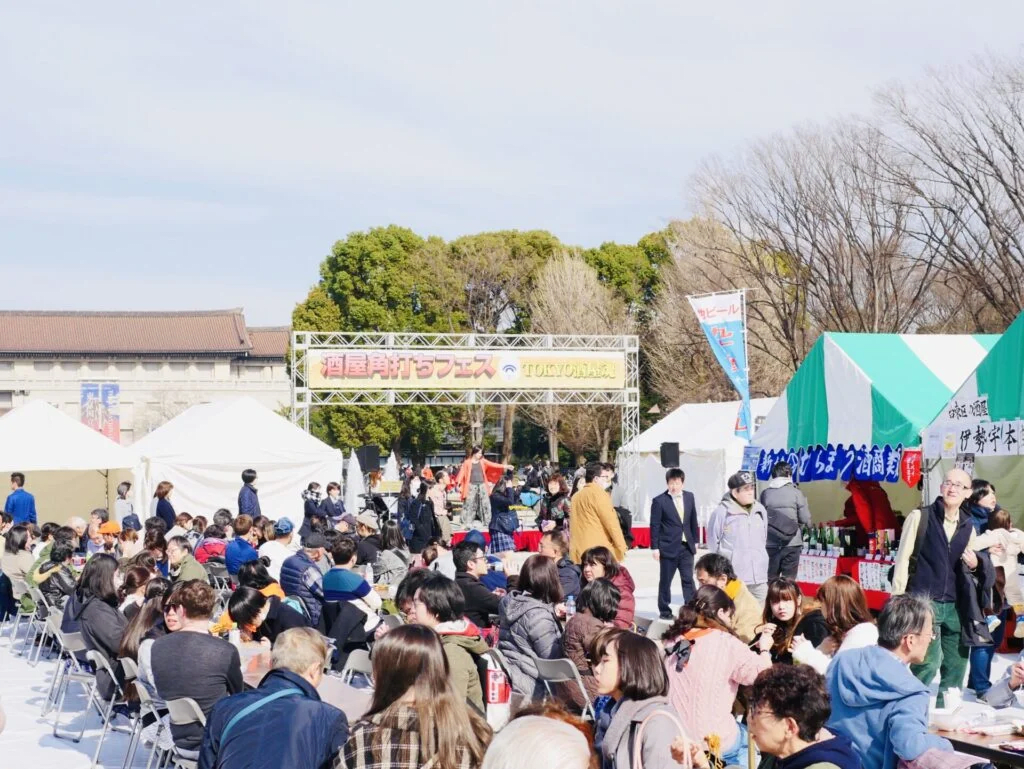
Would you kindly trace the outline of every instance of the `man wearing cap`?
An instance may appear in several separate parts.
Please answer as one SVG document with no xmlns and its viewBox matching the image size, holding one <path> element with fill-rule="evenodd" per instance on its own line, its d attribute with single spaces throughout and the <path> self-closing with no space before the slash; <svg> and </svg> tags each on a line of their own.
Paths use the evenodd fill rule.
<svg viewBox="0 0 1024 769">
<path fill-rule="evenodd" d="M 713 553 L 719 553 L 730 560 L 738 577 L 762 606 L 767 596 L 768 555 L 767 550 L 767 511 L 756 499 L 755 479 L 752 473 L 740 470 L 728 479 L 728 490 L 718 507 L 712 512 L 708 525 L 708 538 L 707 549 Z"/>
<path fill-rule="evenodd" d="M 102 547 L 101 552 L 113 555 L 115 557 L 120 558 L 119 535 L 121 531 L 120 525 L 114 521 L 106 521 L 97 528 L 97 532 L 102 539 Z"/>
<path fill-rule="evenodd" d="M 274 539 L 265 541 L 259 548 L 258 553 L 261 558 L 266 557 L 270 562 L 267 567 L 269 573 L 275 580 L 280 581 L 281 568 L 286 560 L 296 554 L 299 548 L 294 541 L 294 526 L 288 517 L 283 517 L 274 523 Z"/>
<path fill-rule="evenodd" d="M 351 513 L 345 513 L 339 520 L 335 528 L 339 531 L 358 540 L 358 536 L 356 532 L 357 528 L 357 519 L 355 515 Z"/>
<path fill-rule="evenodd" d="M 324 630 L 321 624 L 324 602 L 323 573 L 317 564 L 325 555 L 326 541 L 323 535 L 314 531 L 303 539 L 303 549 L 282 563 L 280 584 L 286 595 L 299 597 L 305 607 L 311 626 Z"/>
<path fill-rule="evenodd" d="M 382 546 L 379 531 L 379 525 L 376 515 L 370 512 L 364 512 L 356 517 L 356 531 L 360 539 L 357 548 L 357 565 L 363 565 L 368 564 L 373 565 L 376 561 Z"/>
</svg>

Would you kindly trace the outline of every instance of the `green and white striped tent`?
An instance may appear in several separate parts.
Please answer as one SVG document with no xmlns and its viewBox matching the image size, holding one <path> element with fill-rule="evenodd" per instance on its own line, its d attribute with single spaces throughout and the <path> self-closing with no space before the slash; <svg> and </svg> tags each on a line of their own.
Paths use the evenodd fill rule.
<svg viewBox="0 0 1024 769">
<path fill-rule="evenodd" d="M 999 502 L 1019 520 L 1024 504 L 1024 475 L 1021 471 L 1021 443 L 1024 415 L 1024 314 L 1020 314 L 950 398 L 924 432 L 926 460 L 942 459 L 929 473 L 930 489 L 937 489 L 943 473 L 953 466 L 957 453 L 974 453 L 974 476 L 986 479 L 996 486 Z M 965 432 L 971 433 L 965 442 L 960 441 Z M 980 434 L 989 438 L 979 442 L 976 437 Z M 979 411 L 976 404 L 985 404 Z"/>
<path fill-rule="evenodd" d="M 821 444 L 919 446 L 921 434 L 999 339 L 999 335 L 911 335 L 843 333 L 825 333 L 820 336 L 757 432 L 752 444 L 765 449 L 797 449 Z"/>
</svg>

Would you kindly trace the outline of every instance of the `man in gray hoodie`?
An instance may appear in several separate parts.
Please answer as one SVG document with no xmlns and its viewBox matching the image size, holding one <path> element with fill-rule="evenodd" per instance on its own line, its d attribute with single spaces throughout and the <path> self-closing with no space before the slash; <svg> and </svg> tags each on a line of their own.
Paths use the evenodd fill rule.
<svg viewBox="0 0 1024 769">
<path fill-rule="evenodd" d="M 760 500 L 768 515 L 767 550 L 769 556 L 768 581 L 780 575 L 794 580 L 797 576 L 802 540 L 801 526 L 811 525 L 811 516 L 806 496 L 793 484 L 791 464 L 782 460 L 772 467 L 772 477 L 767 488 L 762 491 Z"/>
</svg>

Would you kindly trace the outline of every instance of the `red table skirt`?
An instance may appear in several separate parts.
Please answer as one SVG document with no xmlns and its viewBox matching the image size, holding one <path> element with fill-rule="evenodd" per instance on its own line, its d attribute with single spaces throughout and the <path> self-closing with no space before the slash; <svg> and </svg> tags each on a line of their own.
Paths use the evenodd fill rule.
<svg viewBox="0 0 1024 769">
<path fill-rule="evenodd" d="M 517 551 L 537 552 L 542 534 L 539 530 L 526 530 L 517 532 L 513 536 Z M 650 527 L 633 527 L 634 547 L 650 548 Z M 468 532 L 460 531 L 452 534 L 452 546 L 456 545 L 464 539 Z M 490 537 L 488 531 L 481 531 L 486 541 L 490 543 Z"/>
<path fill-rule="evenodd" d="M 864 559 L 853 557 L 839 557 L 837 567 L 836 574 L 849 576 L 859 583 L 859 565 Z M 890 597 L 890 593 L 884 591 L 864 590 L 868 607 L 875 611 L 880 611 Z M 814 597 L 821 585 L 813 583 L 799 582 L 799 586 L 804 595 Z"/>
</svg>

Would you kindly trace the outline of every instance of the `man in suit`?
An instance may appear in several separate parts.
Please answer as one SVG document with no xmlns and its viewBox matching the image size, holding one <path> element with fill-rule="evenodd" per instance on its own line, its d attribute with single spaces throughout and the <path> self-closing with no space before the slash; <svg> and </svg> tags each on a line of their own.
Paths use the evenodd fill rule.
<svg viewBox="0 0 1024 769">
<path fill-rule="evenodd" d="M 667 491 L 653 499 L 651 507 L 650 520 L 651 547 L 655 560 L 660 562 L 658 601 L 660 617 L 664 619 L 673 619 L 670 607 L 672 580 L 679 571 L 685 603 L 689 601 L 695 592 L 694 579 L 694 557 L 698 541 L 698 527 L 695 500 L 692 493 L 684 490 L 685 475 L 683 470 L 671 467 L 666 474 Z"/>
</svg>

